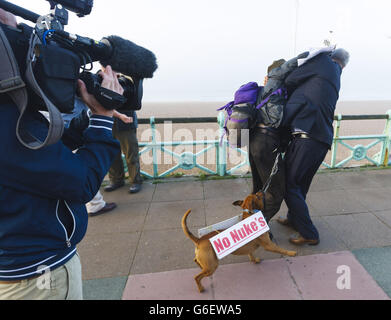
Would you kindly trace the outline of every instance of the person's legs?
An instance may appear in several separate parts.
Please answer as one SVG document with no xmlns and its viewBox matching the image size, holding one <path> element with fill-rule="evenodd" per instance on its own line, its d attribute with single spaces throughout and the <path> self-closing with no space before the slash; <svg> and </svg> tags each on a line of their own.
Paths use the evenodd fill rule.
<svg viewBox="0 0 391 320">
<path fill-rule="evenodd" d="M 250 132 L 250 142 L 249 155 L 250 164 L 253 176 L 253 193 L 261 190 L 268 179 L 271 173 L 278 152 L 274 152 L 279 146 L 280 141 L 279 141 L 278 136 L 272 136 L 262 133 L 259 129 L 255 129 Z M 267 222 L 279 211 L 284 197 L 285 189 L 285 170 L 282 157 L 280 157 L 277 173 L 273 177 L 265 196 L 265 208 L 263 212 Z"/>
<path fill-rule="evenodd" d="M 108 173 L 110 182 L 110 185 L 105 187 L 104 190 L 107 191 L 113 191 L 120 187 L 124 185 L 125 175 L 123 162 L 122 158 L 123 146 L 122 136 L 120 131 L 118 131 L 117 127 L 113 125 L 113 137 L 119 141 L 120 143 L 121 148 L 121 152 L 116 156 L 112 163 Z"/>
<path fill-rule="evenodd" d="M 140 171 L 139 152 L 139 147 L 137 137 L 137 129 L 131 129 L 127 136 L 127 144 L 126 153 L 124 149 L 124 152 L 126 161 L 128 168 L 129 178 L 130 184 L 141 184 L 142 180 Z"/>
<path fill-rule="evenodd" d="M 106 204 L 100 191 L 98 191 L 94 198 L 89 202 L 86 204 L 87 212 L 89 213 L 93 213 L 97 212 L 103 208 Z"/>
<path fill-rule="evenodd" d="M 316 141 L 312 139 L 303 139 L 299 138 L 292 141 L 285 155 L 286 173 L 286 191 L 285 200 L 288 207 L 288 220 L 292 223 L 294 228 L 306 239 L 319 239 L 319 234 L 310 217 L 308 207 L 306 203 L 306 196 L 313 178 L 321 164 L 326 154 L 328 149 L 327 145 Z"/>
</svg>

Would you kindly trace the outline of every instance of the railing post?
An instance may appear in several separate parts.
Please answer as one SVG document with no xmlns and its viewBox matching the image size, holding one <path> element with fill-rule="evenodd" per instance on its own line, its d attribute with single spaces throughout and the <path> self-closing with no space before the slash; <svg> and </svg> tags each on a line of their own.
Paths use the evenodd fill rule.
<svg viewBox="0 0 391 320">
<path fill-rule="evenodd" d="M 156 136 L 155 119 L 152 115 L 152 117 L 150 117 L 150 123 L 152 135 L 152 149 L 153 167 L 153 176 L 154 178 L 158 178 L 158 172 L 157 155 L 156 151 L 157 147 Z"/>
<path fill-rule="evenodd" d="M 391 110 L 388 110 L 387 113 L 388 117 L 386 121 L 386 125 L 385 128 L 384 133 L 386 136 L 384 147 L 385 149 L 383 153 L 384 156 L 383 161 L 383 165 L 386 166 L 390 165 L 391 163 L 390 157 L 391 137 Z"/>
<path fill-rule="evenodd" d="M 342 119 L 342 115 L 338 113 L 337 118 L 337 122 L 335 127 L 334 132 L 333 142 L 331 150 L 331 161 L 330 166 L 331 168 L 335 168 L 336 163 L 337 149 L 339 135 L 341 119 Z"/>
<path fill-rule="evenodd" d="M 217 171 L 218 175 L 223 176 L 226 174 L 227 161 L 225 160 L 227 159 L 226 152 L 226 141 L 222 138 L 221 138 L 219 142 L 217 144 L 216 157 L 216 161 Z M 220 112 L 218 116 L 218 120 L 220 137 L 223 137 L 225 133 L 224 124 L 225 120 L 225 116 L 223 112 Z"/>
</svg>

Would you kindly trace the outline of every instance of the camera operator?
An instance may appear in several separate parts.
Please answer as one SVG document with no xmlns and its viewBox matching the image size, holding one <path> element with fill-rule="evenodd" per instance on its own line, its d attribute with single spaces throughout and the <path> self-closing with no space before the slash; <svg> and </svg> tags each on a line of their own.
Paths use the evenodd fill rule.
<svg viewBox="0 0 391 320">
<path fill-rule="evenodd" d="M 82 299 L 81 264 L 75 247 L 84 237 L 87 227 L 88 215 L 84 204 L 91 200 L 97 192 L 113 160 L 120 151 L 119 143 L 112 137 L 113 111 L 105 109 L 92 95 L 87 92 L 85 84 L 80 79 L 78 85 L 81 98 L 90 109 L 92 113 L 89 126 L 83 133 L 83 140 L 79 142 L 80 147 L 76 153 L 72 153 L 71 149 L 65 145 L 65 139 L 42 149 L 34 150 L 24 147 L 18 140 L 15 134 L 15 128 L 19 113 L 18 109 L 9 96 L 4 93 L 0 93 L 0 135 L 2 140 L 0 146 L 0 299 Z M 48 122 L 37 109 L 30 105 L 24 119 L 29 131 L 38 138 L 44 137 L 47 131 Z M 102 86 L 122 95 L 123 90 L 110 66 L 100 73 L 103 79 Z M 0 9 L 0 22 L 15 27 L 16 23 L 15 17 Z"/>
</svg>

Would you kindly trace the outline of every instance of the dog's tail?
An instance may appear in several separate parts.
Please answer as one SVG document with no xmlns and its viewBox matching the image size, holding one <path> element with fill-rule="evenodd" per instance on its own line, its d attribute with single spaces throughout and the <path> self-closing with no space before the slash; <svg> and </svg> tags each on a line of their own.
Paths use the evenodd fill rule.
<svg viewBox="0 0 391 320">
<path fill-rule="evenodd" d="M 199 239 L 190 232 L 187 226 L 186 222 L 187 218 L 191 211 L 191 209 L 189 209 L 184 215 L 182 219 L 182 227 L 183 231 L 187 237 L 191 239 L 195 244 L 198 244 L 199 240 Z"/>
</svg>

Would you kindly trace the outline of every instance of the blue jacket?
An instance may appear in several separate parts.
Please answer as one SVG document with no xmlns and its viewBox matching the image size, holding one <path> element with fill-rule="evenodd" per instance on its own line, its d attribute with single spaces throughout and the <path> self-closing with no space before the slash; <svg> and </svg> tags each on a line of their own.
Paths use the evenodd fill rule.
<svg viewBox="0 0 391 320">
<path fill-rule="evenodd" d="M 339 96 L 340 84 L 341 68 L 337 63 L 333 62 L 327 53 L 322 53 L 301 66 L 292 71 L 284 81 L 289 93 L 291 93 L 285 109 L 282 125 L 291 129 L 300 129 L 308 133 L 314 139 L 325 143 L 331 146 L 333 138 L 333 121 L 336 104 Z"/>
<path fill-rule="evenodd" d="M 29 278 L 37 274 L 39 267 L 55 268 L 67 262 L 76 252 L 76 246 L 84 237 L 87 227 L 88 215 L 84 204 L 91 200 L 98 191 L 102 181 L 116 155 L 120 152 L 119 143 L 111 136 L 112 118 L 101 116 L 91 116 L 89 127 L 84 131 L 83 144 L 75 154 L 61 141 L 55 144 L 39 150 L 31 150 L 22 146 L 17 139 L 15 132 L 17 118 L 19 113 L 15 105 L 4 95 L 0 95 L 0 272 L 0 280 L 11 280 Z M 38 111 L 28 111 L 23 122 L 36 137 L 45 137 L 47 130 L 47 121 Z"/>
</svg>

